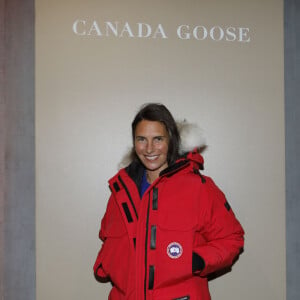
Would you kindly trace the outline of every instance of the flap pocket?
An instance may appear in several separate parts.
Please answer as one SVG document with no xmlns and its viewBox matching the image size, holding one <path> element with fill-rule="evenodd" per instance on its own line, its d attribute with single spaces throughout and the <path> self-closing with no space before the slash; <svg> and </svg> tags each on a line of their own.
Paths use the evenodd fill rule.
<svg viewBox="0 0 300 300">
<path fill-rule="evenodd" d="M 115 199 L 111 199 L 108 203 L 107 209 L 104 217 L 102 221 L 101 227 L 102 233 L 101 233 L 104 238 L 111 237 L 115 238 L 124 236 L 127 232 L 121 213 L 117 204 L 114 200 Z"/>
</svg>

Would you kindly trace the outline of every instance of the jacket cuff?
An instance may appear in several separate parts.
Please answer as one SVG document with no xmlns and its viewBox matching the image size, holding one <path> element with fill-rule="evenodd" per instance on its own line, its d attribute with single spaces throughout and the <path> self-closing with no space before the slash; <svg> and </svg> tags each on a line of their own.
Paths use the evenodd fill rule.
<svg viewBox="0 0 300 300">
<path fill-rule="evenodd" d="M 193 252 L 192 257 L 192 272 L 194 273 L 198 273 L 202 271 L 205 267 L 205 262 L 202 257 L 197 254 L 198 253 Z"/>
<path fill-rule="evenodd" d="M 103 269 L 102 266 L 102 264 L 101 264 L 96 268 L 94 270 L 94 276 L 96 280 L 100 282 L 104 282 L 104 283 L 110 280 L 109 277 Z"/>
</svg>

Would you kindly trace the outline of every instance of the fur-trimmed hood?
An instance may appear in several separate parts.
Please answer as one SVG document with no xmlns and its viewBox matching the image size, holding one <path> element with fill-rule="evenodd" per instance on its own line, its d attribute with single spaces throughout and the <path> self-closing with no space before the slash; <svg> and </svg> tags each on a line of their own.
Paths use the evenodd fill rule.
<svg viewBox="0 0 300 300">
<path fill-rule="evenodd" d="M 181 139 L 181 142 L 179 152 L 181 154 L 192 151 L 196 148 L 199 150 L 204 148 L 205 146 L 205 139 L 203 134 L 203 130 L 195 123 L 190 123 L 185 120 L 177 122 L 177 125 Z"/>
</svg>

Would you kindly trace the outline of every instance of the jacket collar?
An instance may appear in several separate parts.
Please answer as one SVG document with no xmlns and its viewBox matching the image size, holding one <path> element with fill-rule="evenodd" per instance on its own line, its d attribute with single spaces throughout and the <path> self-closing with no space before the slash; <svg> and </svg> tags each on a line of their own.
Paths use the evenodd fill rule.
<svg viewBox="0 0 300 300">
<path fill-rule="evenodd" d="M 196 171 L 203 170 L 203 166 L 204 162 L 203 157 L 199 154 L 197 150 L 195 149 L 194 151 L 185 153 L 181 156 L 179 158 L 176 162 L 168 167 L 162 171 L 161 171 L 159 175 L 160 177 L 165 176 L 169 177 L 181 170 L 190 165 L 192 166 L 194 172 Z M 125 168 L 126 173 L 129 175 L 136 184 L 139 187 L 141 183 L 145 167 L 138 161 L 133 161 L 130 165 Z"/>
</svg>

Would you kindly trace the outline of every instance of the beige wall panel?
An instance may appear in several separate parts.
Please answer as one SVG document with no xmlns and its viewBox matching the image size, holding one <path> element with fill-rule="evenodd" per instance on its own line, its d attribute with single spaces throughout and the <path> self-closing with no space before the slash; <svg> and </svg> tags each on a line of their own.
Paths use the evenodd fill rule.
<svg viewBox="0 0 300 300">
<path fill-rule="evenodd" d="M 231 272 L 210 282 L 213 299 L 280 300 L 285 299 L 285 214 L 283 60 L 283 4 L 281 0 L 255 1 L 216 0 L 208 1 L 96 1 L 36 0 L 36 103 L 37 205 L 37 300 L 68 299 L 106 299 L 110 287 L 96 282 L 93 277 L 92 267 L 100 246 L 97 236 L 100 222 L 105 210 L 109 194 L 107 179 L 115 173 L 122 156 L 130 146 L 130 123 L 140 105 L 149 101 L 162 102 L 168 106 L 176 118 L 197 122 L 204 130 L 208 146 L 204 153 L 206 174 L 212 177 L 225 193 L 246 232 L 245 251 Z M 229 27 L 250 29 L 241 38 L 244 42 L 226 40 L 216 41 L 209 37 L 203 40 L 178 38 L 177 29 L 179 25 L 189 25 L 190 31 L 197 26 L 204 26 L 209 30 L 216 25 L 225 30 Z M 152 31 L 150 38 L 139 38 L 136 23 L 148 23 Z M 105 21 L 118 22 L 118 36 L 105 36 Z M 160 23 L 167 38 L 161 33 L 152 38 Z M 95 20 L 103 36 L 97 35 L 97 29 L 90 30 Z M 77 25 L 78 35 L 72 30 L 75 20 L 85 20 Z M 125 30 L 120 37 L 127 21 L 134 37 Z"/>
</svg>

